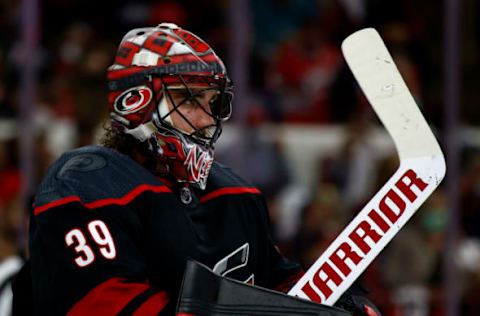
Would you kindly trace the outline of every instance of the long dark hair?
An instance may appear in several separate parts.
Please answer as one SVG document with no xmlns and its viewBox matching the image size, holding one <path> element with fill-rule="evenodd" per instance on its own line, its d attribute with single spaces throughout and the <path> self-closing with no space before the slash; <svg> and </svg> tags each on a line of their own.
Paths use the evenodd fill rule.
<svg viewBox="0 0 480 316">
<path fill-rule="evenodd" d="M 138 147 L 145 147 L 140 145 L 142 144 L 132 136 L 125 133 L 122 133 L 108 126 L 104 127 L 105 132 L 99 142 L 103 146 L 112 149 L 127 155 L 132 156 L 134 150 Z"/>
<path fill-rule="evenodd" d="M 131 135 L 119 131 L 109 126 L 104 126 L 105 134 L 99 139 L 99 144 L 103 146 L 117 151 L 128 156 L 155 174 L 164 176 L 164 173 L 159 172 L 159 164 L 158 159 L 155 159 L 154 155 L 148 148 L 148 142 L 142 142 L 136 139 Z"/>
</svg>

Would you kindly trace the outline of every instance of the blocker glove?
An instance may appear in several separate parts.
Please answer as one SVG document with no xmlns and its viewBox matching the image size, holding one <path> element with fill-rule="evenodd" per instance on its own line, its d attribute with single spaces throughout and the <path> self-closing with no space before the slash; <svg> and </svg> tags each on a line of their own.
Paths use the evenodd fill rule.
<svg viewBox="0 0 480 316">
<path fill-rule="evenodd" d="M 334 305 L 335 306 L 348 311 L 351 312 L 353 316 L 382 316 L 379 310 L 366 296 L 369 291 L 362 286 L 359 282 L 355 282 L 340 298 Z"/>
</svg>

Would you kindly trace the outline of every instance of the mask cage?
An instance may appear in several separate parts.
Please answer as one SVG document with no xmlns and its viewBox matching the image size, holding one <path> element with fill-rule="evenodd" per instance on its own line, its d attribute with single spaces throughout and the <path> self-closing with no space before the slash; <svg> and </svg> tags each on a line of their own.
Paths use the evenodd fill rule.
<svg viewBox="0 0 480 316">
<path fill-rule="evenodd" d="M 212 148 L 221 134 L 222 128 L 222 123 L 230 118 L 232 110 L 233 91 L 231 82 L 226 78 L 222 78 L 215 76 L 208 77 L 204 76 L 178 75 L 163 75 L 157 76 L 149 75 L 147 81 L 154 94 L 154 99 L 157 103 L 153 121 L 159 131 L 178 132 L 184 136 L 190 138 L 195 142 L 207 148 Z M 201 128 L 196 128 L 178 109 L 188 101 L 196 102 L 203 111 L 212 118 L 214 123 L 208 126 Z M 194 131 L 190 133 L 187 133 L 174 127 L 167 118 L 175 111 Z M 213 90 L 217 91 L 216 96 L 210 101 L 208 110 L 201 106 L 196 97 L 208 90 Z M 185 98 L 179 102 L 176 103 L 171 93 L 172 90 L 185 90 Z M 161 113 L 160 108 L 161 99 L 166 97 L 172 106 L 166 113 Z M 157 93 L 160 89 L 161 94 Z"/>
</svg>

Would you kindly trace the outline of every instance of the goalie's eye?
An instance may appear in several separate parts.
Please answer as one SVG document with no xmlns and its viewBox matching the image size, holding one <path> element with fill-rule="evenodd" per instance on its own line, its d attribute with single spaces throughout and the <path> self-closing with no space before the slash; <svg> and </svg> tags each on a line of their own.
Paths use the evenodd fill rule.
<svg viewBox="0 0 480 316">
<path fill-rule="evenodd" d="M 202 107 L 210 113 L 212 105 L 217 100 L 219 91 L 211 89 L 193 90 L 189 91 L 186 91 L 186 95 L 184 92 L 181 96 L 185 98 L 181 103 L 188 105 Z"/>
<path fill-rule="evenodd" d="M 183 102 L 190 98 L 191 97 L 191 93 L 186 89 L 177 89 L 173 90 L 174 89 L 170 90 L 170 93 L 173 99 L 178 102 L 178 101 Z"/>
<path fill-rule="evenodd" d="M 211 98 L 209 102 L 211 105 L 215 103 L 218 99 L 220 94 L 220 91 L 216 91 L 216 92 Z"/>
</svg>

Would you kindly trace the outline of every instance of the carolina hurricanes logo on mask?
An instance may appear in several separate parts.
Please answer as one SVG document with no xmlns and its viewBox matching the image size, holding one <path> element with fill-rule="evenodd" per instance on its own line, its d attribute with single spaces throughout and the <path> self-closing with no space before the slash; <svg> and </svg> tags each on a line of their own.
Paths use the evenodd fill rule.
<svg viewBox="0 0 480 316">
<path fill-rule="evenodd" d="M 126 114 L 134 113 L 145 107 L 149 104 L 152 99 L 153 94 L 151 90 L 146 86 L 138 86 L 132 88 L 125 91 L 117 97 L 114 103 L 114 107 L 117 112 L 123 115 Z"/>
<path fill-rule="evenodd" d="M 192 177 L 193 181 L 197 183 L 203 189 L 205 188 L 208 175 L 213 162 L 213 157 L 210 151 L 201 150 L 195 145 L 189 146 L 189 150 L 184 163 L 187 168 L 188 172 Z"/>
</svg>

